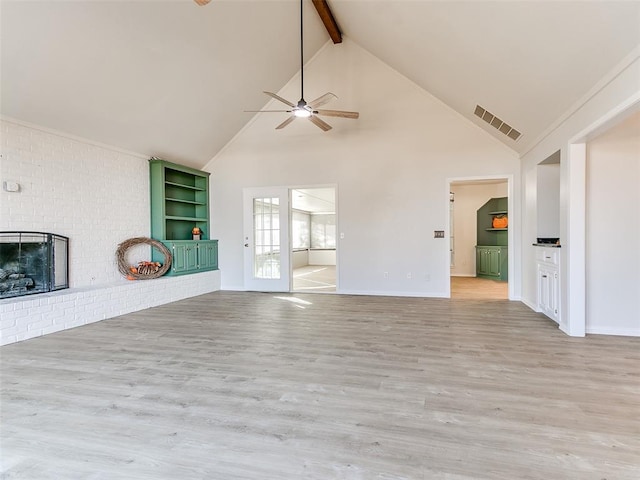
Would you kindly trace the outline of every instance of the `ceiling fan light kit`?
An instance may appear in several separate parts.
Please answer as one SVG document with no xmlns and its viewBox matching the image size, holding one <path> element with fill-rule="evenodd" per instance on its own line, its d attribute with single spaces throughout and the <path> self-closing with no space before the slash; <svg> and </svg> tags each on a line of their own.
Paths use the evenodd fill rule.
<svg viewBox="0 0 640 480">
<path fill-rule="evenodd" d="M 304 99 L 304 73 L 303 69 L 304 65 L 303 58 L 304 45 L 303 38 L 303 0 L 300 0 L 300 57 L 301 97 L 299 101 L 295 104 L 271 92 L 264 91 L 264 93 L 291 108 L 287 110 L 268 110 L 248 111 L 246 112 L 263 113 L 267 112 L 272 113 L 291 113 L 290 117 L 276 127 L 277 130 L 281 129 L 288 125 L 297 118 L 307 118 L 312 123 L 324 131 L 329 131 L 332 127 L 317 116 L 328 116 L 352 119 L 360 118 L 358 112 L 334 110 L 316 109 L 337 97 L 334 93 L 328 92 L 314 100 L 308 103 Z"/>
<path fill-rule="evenodd" d="M 293 113 L 296 117 L 301 118 L 309 118 L 312 114 L 313 113 L 305 109 L 298 109 L 293 112 Z"/>
</svg>

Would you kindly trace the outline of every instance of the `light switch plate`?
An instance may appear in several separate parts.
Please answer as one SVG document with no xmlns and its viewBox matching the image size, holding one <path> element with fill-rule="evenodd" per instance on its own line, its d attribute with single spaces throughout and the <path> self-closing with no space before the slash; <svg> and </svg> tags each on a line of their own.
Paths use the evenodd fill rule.
<svg viewBox="0 0 640 480">
<path fill-rule="evenodd" d="M 434 232 L 434 238 L 444 238 L 444 231 L 437 230 L 435 231 Z"/>
</svg>

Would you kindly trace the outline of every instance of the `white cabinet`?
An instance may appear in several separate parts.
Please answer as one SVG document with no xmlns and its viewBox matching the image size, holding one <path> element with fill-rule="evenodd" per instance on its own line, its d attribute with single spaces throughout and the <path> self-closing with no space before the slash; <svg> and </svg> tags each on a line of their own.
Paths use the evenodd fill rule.
<svg viewBox="0 0 640 480">
<path fill-rule="evenodd" d="M 560 249 L 552 247 L 536 247 L 537 275 L 537 288 L 538 292 L 537 299 L 537 310 L 559 323 L 560 305 L 559 299 L 560 297 L 559 266 L 560 262 Z"/>
</svg>

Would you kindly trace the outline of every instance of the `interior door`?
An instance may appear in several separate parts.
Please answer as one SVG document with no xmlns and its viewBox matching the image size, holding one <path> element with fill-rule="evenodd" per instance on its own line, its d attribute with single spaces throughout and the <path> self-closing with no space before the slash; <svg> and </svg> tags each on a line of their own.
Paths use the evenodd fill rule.
<svg viewBox="0 0 640 480">
<path fill-rule="evenodd" d="M 282 187 L 244 188 L 244 242 L 245 290 L 257 291 L 288 292 L 290 288 L 289 223 L 289 193 L 287 188 Z"/>
</svg>

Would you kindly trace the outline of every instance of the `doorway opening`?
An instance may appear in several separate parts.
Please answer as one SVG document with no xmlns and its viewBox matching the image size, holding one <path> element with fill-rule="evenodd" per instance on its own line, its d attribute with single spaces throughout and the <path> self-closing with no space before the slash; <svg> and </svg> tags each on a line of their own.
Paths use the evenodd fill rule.
<svg viewBox="0 0 640 480">
<path fill-rule="evenodd" d="M 450 281 L 451 298 L 481 300 L 507 300 L 509 296 L 509 183 L 507 178 L 488 178 L 484 179 L 452 180 L 449 185 Z"/>
<path fill-rule="evenodd" d="M 291 257 L 292 277 L 291 290 L 295 292 L 320 293 L 335 293 L 337 289 L 336 220 L 336 196 L 334 187 L 318 187 L 291 189 Z"/>
</svg>

